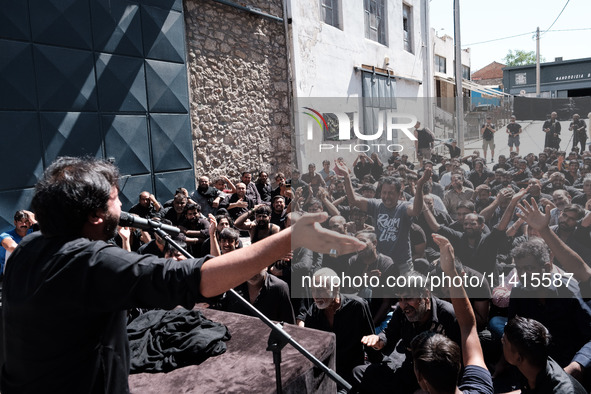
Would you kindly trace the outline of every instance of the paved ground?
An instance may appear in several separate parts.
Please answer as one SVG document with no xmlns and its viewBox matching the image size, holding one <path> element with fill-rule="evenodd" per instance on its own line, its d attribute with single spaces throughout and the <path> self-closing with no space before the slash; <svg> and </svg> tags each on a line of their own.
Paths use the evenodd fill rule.
<svg viewBox="0 0 591 394">
<path fill-rule="evenodd" d="M 542 130 L 543 121 L 524 121 L 520 123 L 523 129 L 520 139 L 520 155 L 524 156 L 531 152 L 537 154 L 543 150 L 545 135 Z M 495 135 L 495 163 L 497 160 L 498 156 L 502 154 L 509 157 L 508 136 L 506 133 L 506 127 L 502 127 Z M 562 140 L 560 145 L 561 149 L 568 151 L 572 148 L 572 139 L 570 139 L 572 133 L 568 129 L 570 121 L 560 121 L 562 130 L 561 137 Z M 482 139 L 467 141 L 464 149 L 465 155 L 469 154 L 474 150 L 479 150 L 482 157 Z M 488 160 L 490 163 L 490 152 L 488 152 Z"/>
</svg>

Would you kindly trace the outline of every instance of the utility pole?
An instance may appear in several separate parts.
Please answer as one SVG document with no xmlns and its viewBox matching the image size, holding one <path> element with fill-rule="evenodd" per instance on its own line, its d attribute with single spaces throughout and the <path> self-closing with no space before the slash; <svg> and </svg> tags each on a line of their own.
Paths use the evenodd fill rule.
<svg viewBox="0 0 591 394">
<path fill-rule="evenodd" d="M 464 151 L 464 114 L 463 101 L 462 78 L 462 57 L 460 31 L 460 0 L 454 0 L 454 34 L 455 56 L 455 73 L 456 95 L 456 128 L 458 145 L 463 153 Z"/>
<path fill-rule="evenodd" d="M 540 97 L 540 31 L 539 27 L 537 27 L 536 32 L 536 97 Z"/>
<path fill-rule="evenodd" d="M 429 0 L 422 0 L 421 7 L 423 19 L 421 25 L 423 26 L 422 35 L 426 38 L 422 41 L 427 43 L 423 45 L 423 85 L 423 90 L 425 116 L 425 125 L 435 132 L 435 124 L 433 112 L 435 103 L 433 97 L 433 70 L 434 66 L 431 54 L 432 43 L 430 33 Z"/>
</svg>

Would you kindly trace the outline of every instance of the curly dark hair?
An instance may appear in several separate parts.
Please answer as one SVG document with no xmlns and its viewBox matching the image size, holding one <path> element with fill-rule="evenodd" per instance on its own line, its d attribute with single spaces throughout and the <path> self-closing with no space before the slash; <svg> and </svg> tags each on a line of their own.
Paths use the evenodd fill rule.
<svg viewBox="0 0 591 394">
<path fill-rule="evenodd" d="M 35 186 L 35 193 L 31 204 L 43 235 L 48 237 L 59 236 L 79 236 L 89 215 L 99 210 L 107 210 L 112 188 L 118 186 L 119 172 L 114 165 L 106 161 L 94 158 L 58 157 L 45 171 L 42 177 Z"/>
</svg>

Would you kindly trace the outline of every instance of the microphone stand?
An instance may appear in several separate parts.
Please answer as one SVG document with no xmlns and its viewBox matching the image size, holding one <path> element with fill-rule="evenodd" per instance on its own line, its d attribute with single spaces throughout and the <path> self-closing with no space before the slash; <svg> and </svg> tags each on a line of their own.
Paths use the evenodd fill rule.
<svg viewBox="0 0 591 394">
<path fill-rule="evenodd" d="M 308 359 L 323 372 L 326 374 L 342 388 L 349 392 L 352 390 L 352 386 L 339 375 L 325 365 L 313 355 L 309 352 L 285 331 L 280 323 L 275 324 L 254 306 L 237 293 L 234 289 L 230 289 L 229 292 L 238 299 L 241 304 L 248 309 L 264 323 L 272 329 L 268 341 L 268 346 L 266 350 L 273 352 L 273 359 L 275 366 L 277 394 L 282 394 L 282 388 L 280 367 L 281 359 L 281 351 L 288 342 L 300 353 Z M 177 250 L 186 257 L 190 259 L 194 259 L 194 257 L 172 239 L 169 234 L 160 228 L 156 227 L 153 229 L 159 236 L 167 241 Z"/>
</svg>

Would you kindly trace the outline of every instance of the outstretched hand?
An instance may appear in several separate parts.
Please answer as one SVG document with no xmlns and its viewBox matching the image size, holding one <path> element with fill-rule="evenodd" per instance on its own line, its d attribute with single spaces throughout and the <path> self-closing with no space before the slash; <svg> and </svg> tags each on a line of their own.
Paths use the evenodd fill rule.
<svg viewBox="0 0 591 394">
<path fill-rule="evenodd" d="M 447 238 L 441 235 L 433 233 L 432 236 L 434 241 L 438 246 L 440 250 L 440 260 L 441 268 L 443 272 L 450 276 L 454 276 L 456 272 L 455 265 L 455 256 L 453 247 L 450 242 Z"/>
<path fill-rule="evenodd" d="M 344 235 L 324 228 L 319 224 L 328 218 L 328 214 L 327 213 L 305 214 L 299 218 L 292 228 L 292 249 L 303 247 L 321 253 L 329 254 L 333 249 L 340 255 L 352 253 L 362 250 L 366 247 L 366 243 L 358 240 L 355 237 Z"/>
<path fill-rule="evenodd" d="M 526 201 L 522 201 L 518 206 L 520 212 L 517 213 L 517 216 L 527 222 L 528 225 L 533 229 L 539 232 L 548 227 L 550 220 L 551 216 L 550 212 L 552 208 L 550 205 L 546 205 L 545 210 L 545 214 L 541 212 L 536 202 L 532 197 L 531 204 Z"/>
</svg>

